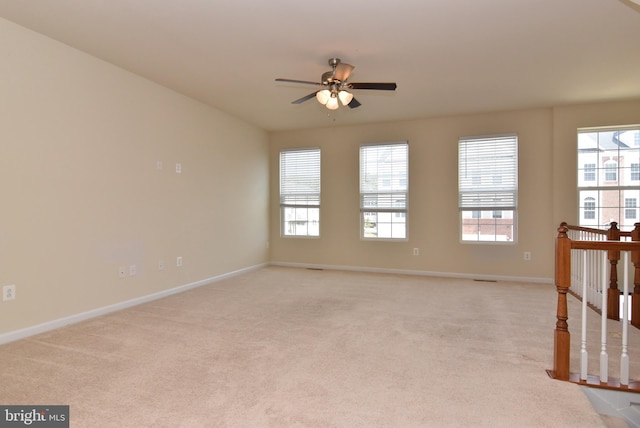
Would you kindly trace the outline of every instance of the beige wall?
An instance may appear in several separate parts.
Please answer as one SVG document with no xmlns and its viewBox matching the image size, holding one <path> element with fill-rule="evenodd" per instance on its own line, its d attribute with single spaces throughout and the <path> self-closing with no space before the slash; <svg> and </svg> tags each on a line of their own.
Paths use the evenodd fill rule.
<svg viewBox="0 0 640 428">
<path fill-rule="evenodd" d="M 266 132 L 66 46 L 0 19 L 0 95 L 0 285 L 16 284 L 16 301 L 0 302 L 0 334 L 144 296 L 268 262 L 268 140 Z M 119 279 L 119 266 L 137 266 L 137 275 Z M 183 268 L 176 268 L 176 256 L 183 256 Z M 175 173 L 175 163 L 182 163 L 182 174 Z M 159 272 L 158 261 L 165 260 L 166 269 Z M 157 169 L 157 161 L 163 161 L 163 170 Z"/>
<path fill-rule="evenodd" d="M 276 263 L 367 268 L 450 274 L 486 278 L 514 278 L 550 281 L 553 275 L 553 239 L 560 220 L 577 218 L 576 187 L 576 126 L 640 123 L 640 102 L 636 101 L 438 118 L 360 126 L 272 133 L 270 137 L 270 163 L 273 171 L 277 171 L 279 150 L 292 147 L 319 146 L 322 153 L 322 186 L 321 237 L 317 239 L 280 237 L 277 174 L 271 174 L 271 260 Z M 457 143 L 460 136 L 501 134 L 514 132 L 519 136 L 519 186 L 518 239 L 515 245 L 465 244 L 459 243 L 459 220 L 457 208 Z M 361 143 L 408 140 L 410 157 L 408 242 L 361 241 L 359 233 L 358 176 L 358 150 Z M 532 251 L 532 261 L 523 261 L 523 251 Z M 412 249 L 420 248 L 420 256 L 412 256 Z"/>
</svg>

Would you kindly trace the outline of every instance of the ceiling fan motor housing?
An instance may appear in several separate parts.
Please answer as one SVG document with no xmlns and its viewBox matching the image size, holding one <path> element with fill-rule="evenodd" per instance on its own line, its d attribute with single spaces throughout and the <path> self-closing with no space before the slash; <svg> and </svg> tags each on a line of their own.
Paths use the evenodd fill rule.
<svg viewBox="0 0 640 428">
<path fill-rule="evenodd" d="M 327 61 L 332 68 L 332 70 L 323 73 L 321 78 L 321 82 L 326 85 L 334 82 L 339 83 L 343 83 L 339 80 L 334 78 L 336 71 L 337 66 L 342 62 L 339 58 L 332 58 Z"/>
<path fill-rule="evenodd" d="M 327 85 L 334 81 L 333 80 L 334 71 L 328 71 L 324 73 L 323 73 L 321 78 L 321 82 L 326 85 Z"/>
</svg>

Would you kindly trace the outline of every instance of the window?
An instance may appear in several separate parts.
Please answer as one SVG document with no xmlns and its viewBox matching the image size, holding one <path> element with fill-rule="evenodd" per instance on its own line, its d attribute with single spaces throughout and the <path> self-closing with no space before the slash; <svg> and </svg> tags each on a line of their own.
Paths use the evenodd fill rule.
<svg viewBox="0 0 640 428">
<path fill-rule="evenodd" d="M 320 196 L 320 148 L 313 149 L 287 150 L 280 152 L 280 196 L 281 218 L 281 235 L 286 236 L 304 236 L 315 237 L 319 236 Z"/>
<path fill-rule="evenodd" d="M 595 181 L 596 177 L 596 164 L 592 163 L 590 163 L 584 165 L 584 181 Z"/>
<path fill-rule="evenodd" d="M 461 226 L 461 241 L 466 242 L 515 242 L 515 224 L 517 204 L 517 136 L 513 135 L 460 138 L 459 143 L 459 162 L 458 166 L 459 184 L 459 206 Z"/>
<path fill-rule="evenodd" d="M 407 239 L 407 231 L 408 185 L 408 142 L 368 145 L 360 146 L 360 196 L 361 238 L 366 239 Z"/>
<path fill-rule="evenodd" d="M 640 133 L 640 126 L 635 126 L 579 129 L 577 133 L 578 141 L 577 153 L 579 165 L 583 165 L 583 169 L 578 171 L 578 183 L 579 217 L 581 226 L 605 229 L 613 222 L 616 222 L 621 230 L 628 231 L 632 230 L 638 218 L 637 203 L 640 199 L 640 148 L 637 144 Z M 594 165 L 593 180 L 587 180 L 587 165 Z"/>
<path fill-rule="evenodd" d="M 630 175 L 631 173 L 630 178 L 632 181 L 640 181 L 640 163 L 633 163 L 631 164 Z"/>
<path fill-rule="evenodd" d="M 605 162 L 604 167 L 605 165 L 605 181 L 616 181 L 617 179 L 618 165 L 616 161 L 615 161 L 610 160 Z"/>
<path fill-rule="evenodd" d="M 625 198 L 625 219 L 629 219 L 633 220 L 636 218 L 636 214 L 637 200 L 634 198 Z"/>
<path fill-rule="evenodd" d="M 595 198 L 591 197 L 586 197 L 584 203 L 583 208 L 584 218 L 588 220 L 595 219 Z"/>
</svg>

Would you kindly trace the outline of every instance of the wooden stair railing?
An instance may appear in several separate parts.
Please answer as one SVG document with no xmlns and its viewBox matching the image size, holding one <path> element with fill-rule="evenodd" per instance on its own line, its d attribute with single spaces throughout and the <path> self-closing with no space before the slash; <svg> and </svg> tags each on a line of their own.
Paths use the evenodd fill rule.
<svg viewBox="0 0 640 428">
<path fill-rule="evenodd" d="M 614 320 L 620 320 L 620 314 L 618 278 L 617 266 L 620 259 L 620 250 L 610 250 L 608 253 L 608 258 L 610 265 L 610 270 L 607 306 L 607 318 Z M 602 235 L 608 241 L 621 241 L 622 237 L 629 241 L 640 242 L 640 223 L 635 223 L 633 231 L 627 232 L 619 230 L 617 222 L 611 222 L 611 227 L 606 230 L 570 225 L 563 221 L 559 227 L 566 227 L 568 231 L 587 232 L 596 235 Z M 634 267 L 634 275 L 633 280 L 634 288 L 631 301 L 631 324 L 640 329 L 640 297 L 633 296 L 640 296 L 640 252 L 634 251 L 631 254 Z M 568 293 L 575 294 L 569 288 Z M 599 312 L 599 308 L 592 308 Z M 580 299 L 583 297 L 575 295 Z"/>
<path fill-rule="evenodd" d="M 554 346 L 553 369 L 547 371 L 552 378 L 609 389 L 617 389 L 636 393 L 640 392 L 640 380 L 632 380 L 626 385 L 621 384 L 618 379 L 609 378 L 607 382 L 599 381 L 594 376 L 590 375 L 588 380 L 581 380 L 579 374 L 571 373 L 570 366 L 570 334 L 568 326 L 568 314 L 567 295 L 571 286 L 571 250 L 599 250 L 607 252 L 612 272 L 616 270 L 621 250 L 630 252 L 635 274 L 633 281 L 634 287 L 631 297 L 631 306 L 630 317 L 632 326 L 640 327 L 640 223 L 636 223 L 634 231 L 625 233 L 620 231 L 615 227 L 613 232 L 606 232 L 607 240 L 598 241 L 576 240 L 570 239 L 568 235 L 569 227 L 566 223 L 562 223 L 558 229 L 558 235 L 555 242 L 555 283 L 558 295 L 557 302 L 556 324 L 554 332 Z M 607 297 L 614 297 L 615 306 L 615 313 L 618 314 L 620 292 L 617 286 L 617 275 L 610 275 L 610 286 L 607 293 Z M 631 241 L 620 241 L 620 236 L 630 236 Z M 608 301 L 607 307 L 613 309 Z"/>
</svg>

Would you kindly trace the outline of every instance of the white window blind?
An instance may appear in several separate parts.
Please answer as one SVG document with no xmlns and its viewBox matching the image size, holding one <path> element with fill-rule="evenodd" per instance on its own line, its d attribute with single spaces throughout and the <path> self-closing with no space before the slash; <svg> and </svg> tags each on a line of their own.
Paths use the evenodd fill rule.
<svg viewBox="0 0 640 428">
<path fill-rule="evenodd" d="M 408 142 L 367 145 L 360 146 L 360 192 L 361 230 L 362 237 L 366 239 L 406 239 L 406 215 L 408 207 Z"/>
<path fill-rule="evenodd" d="M 280 152 L 280 202 L 281 206 L 311 206 L 316 207 L 320 205 L 320 149 L 306 149 L 302 150 L 293 150 Z"/>
<path fill-rule="evenodd" d="M 517 135 L 507 135 L 503 136 L 466 138 L 459 139 L 459 211 L 480 210 L 515 210 L 517 206 Z"/>
<path fill-rule="evenodd" d="M 360 146 L 360 188 L 361 200 L 360 207 L 361 211 L 394 212 L 406 212 L 407 208 L 408 166 L 408 143 L 403 143 L 396 144 Z"/>
<path fill-rule="evenodd" d="M 319 236 L 320 214 L 320 176 L 321 172 L 320 163 L 320 148 L 312 149 L 286 150 L 280 153 L 280 195 L 281 217 L 281 233 L 285 236 L 298 236 L 315 237 Z"/>
</svg>

